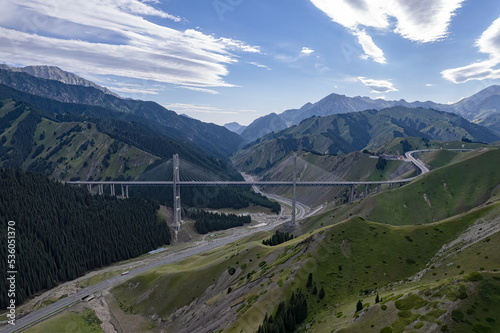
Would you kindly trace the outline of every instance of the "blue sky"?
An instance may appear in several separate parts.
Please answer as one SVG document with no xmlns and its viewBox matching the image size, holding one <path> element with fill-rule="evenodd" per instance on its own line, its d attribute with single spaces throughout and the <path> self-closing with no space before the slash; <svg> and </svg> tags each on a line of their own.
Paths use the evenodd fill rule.
<svg viewBox="0 0 500 333">
<path fill-rule="evenodd" d="M 38 65 L 53 65 L 82 76 L 107 87 L 125 97 L 156 101 L 170 109 L 204 121 L 220 124 L 233 121 L 246 124 L 263 115 L 300 107 L 307 102 L 315 102 L 331 93 L 395 100 L 453 102 L 477 92 L 492 84 L 500 84 L 500 1 L 487 0 L 218 0 L 0 0 L 0 62 L 15 66 Z"/>
</svg>

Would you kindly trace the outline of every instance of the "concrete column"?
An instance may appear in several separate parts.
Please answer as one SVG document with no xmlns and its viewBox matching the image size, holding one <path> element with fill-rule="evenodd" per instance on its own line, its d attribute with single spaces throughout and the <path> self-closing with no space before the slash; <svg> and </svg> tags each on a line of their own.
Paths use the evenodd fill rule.
<svg viewBox="0 0 500 333">
<path fill-rule="evenodd" d="M 380 193 L 381 191 L 381 184 L 378 184 L 377 187 L 377 193 Z"/>
<path fill-rule="evenodd" d="M 173 200 L 174 200 L 173 204 L 173 208 L 174 228 L 176 232 L 180 230 L 182 217 L 181 214 L 181 208 L 180 185 L 180 162 L 178 154 L 174 154 L 173 157 Z"/>
<path fill-rule="evenodd" d="M 349 203 L 353 202 L 354 200 L 354 185 L 352 185 L 350 186 L 349 197 Z"/>
<path fill-rule="evenodd" d="M 92 194 L 92 188 L 91 184 L 87 184 L 87 188 L 90 194 L 91 192 Z"/>
<path fill-rule="evenodd" d="M 110 194 L 111 196 L 115 196 L 115 186 L 114 184 L 110 184 Z"/>
<path fill-rule="evenodd" d="M 98 191 L 99 195 L 102 195 L 103 193 L 103 184 L 98 184 Z"/>
<path fill-rule="evenodd" d="M 125 199 L 125 189 L 123 184 L 122 183 L 121 188 L 122 199 Z"/>
<path fill-rule="evenodd" d="M 294 151 L 293 156 L 293 180 L 292 199 L 292 217 L 291 222 L 292 226 L 296 226 L 296 184 L 297 180 L 296 167 L 296 161 L 297 155 Z"/>
<path fill-rule="evenodd" d="M 125 186 L 125 195 L 128 200 L 129 197 L 129 186 Z"/>
<path fill-rule="evenodd" d="M 368 194 L 368 184 L 365 184 L 364 193 L 364 198 L 366 198 Z"/>
</svg>

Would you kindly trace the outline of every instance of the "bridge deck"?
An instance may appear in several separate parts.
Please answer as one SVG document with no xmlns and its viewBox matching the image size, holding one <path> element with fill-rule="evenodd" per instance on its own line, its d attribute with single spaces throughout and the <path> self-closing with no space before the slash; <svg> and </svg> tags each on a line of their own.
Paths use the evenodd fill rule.
<svg viewBox="0 0 500 333">
<path fill-rule="evenodd" d="M 251 182 L 241 181 L 181 181 L 176 183 L 182 186 L 250 186 L 254 185 L 259 186 L 293 186 L 293 181 L 255 181 Z M 295 182 L 296 186 L 344 186 L 382 184 L 387 184 L 404 183 L 409 182 L 416 177 L 397 180 L 379 181 L 343 181 L 305 182 Z M 67 184 L 80 185 L 113 185 L 136 186 L 172 186 L 174 181 L 68 181 Z"/>
</svg>

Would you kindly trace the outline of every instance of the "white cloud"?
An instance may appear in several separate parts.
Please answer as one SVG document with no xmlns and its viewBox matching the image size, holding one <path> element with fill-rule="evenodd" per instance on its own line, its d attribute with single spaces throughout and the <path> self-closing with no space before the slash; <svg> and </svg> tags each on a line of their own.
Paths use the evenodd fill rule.
<svg viewBox="0 0 500 333">
<path fill-rule="evenodd" d="M 178 113 L 187 113 L 185 114 L 194 113 L 200 113 L 221 114 L 237 114 L 237 111 L 232 111 L 220 109 L 212 106 L 206 105 L 201 105 L 182 103 L 171 103 L 173 104 L 164 105 L 164 107 L 170 110 L 176 111 Z"/>
<path fill-rule="evenodd" d="M 314 50 L 307 47 L 303 47 L 301 51 L 302 54 L 306 54 L 306 55 L 314 53 Z"/>
<path fill-rule="evenodd" d="M 384 7 L 383 3 L 388 1 L 376 0 L 311 0 L 312 3 L 326 14 L 335 22 L 349 29 L 355 29 L 360 25 L 369 27 L 380 28 L 386 28 L 390 25 L 387 20 L 387 11 Z"/>
<path fill-rule="evenodd" d="M 238 114 L 242 112 L 249 112 L 254 113 L 258 111 L 254 110 L 231 110 L 223 109 L 208 105 L 202 104 L 175 103 L 166 105 L 162 105 L 167 109 L 175 111 L 178 113 L 195 114 L 199 113 L 218 114 Z"/>
<path fill-rule="evenodd" d="M 272 70 L 271 68 L 265 65 L 257 63 L 258 62 L 249 62 L 249 64 L 253 65 L 259 68 L 267 69 L 268 70 Z"/>
<path fill-rule="evenodd" d="M 447 69 L 441 72 L 443 78 L 455 83 L 463 83 L 472 80 L 495 79 L 500 79 L 500 18 L 497 18 L 482 34 L 476 42 L 476 45 L 481 53 L 489 55 L 488 59 L 464 66 L 456 68 Z"/>
<path fill-rule="evenodd" d="M 361 45 L 365 54 L 361 58 L 367 59 L 371 58 L 376 62 L 383 64 L 387 63 L 386 62 L 383 51 L 373 42 L 372 38 L 368 35 L 364 29 L 353 33 L 358 37 L 358 41 Z"/>
<path fill-rule="evenodd" d="M 170 19 L 176 22 L 180 22 L 181 18 L 177 16 L 171 15 L 163 11 L 159 10 L 147 5 L 143 2 L 138 1 L 134 0 L 116 0 L 115 3 L 117 7 L 123 10 L 132 14 L 140 14 L 153 16 L 157 16 Z M 160 3 L 157 1 L 152 1 L 155 3 Z"/>
<path fill-rule="evenodd" d="M 134 88 L 132 87 L 118 87 L 108 86 L 108 87 L 111 91 L 116 92 L 131 94 L 152 95 L 156 95 L 160 92 L 159 91 L 158 89 L 146 89 L 139 87 Z"/>
<path fill-rule="evenodd" d="M 358 77 L 358 78 L 363 84 L 371 89 L 370 93 L 385 93 L 393 91 L 399 91 L 393 85 L 393 83 L 388 80 L 378 80 L 370 79 L 363 77 Z"/>
<path fill-rule="evenodd" d="M 179 86 L 179 88 L 187 89 L 189 90 L 201 92 L 208 93 L 214 95 L 218 95 L 219 93 L 218 91 L 211 89 L 201 88 L 197 87 L 183 86 Z"/>
<path fill-rule="evenodd" d="M 240 50 L 251 53 L 261 53 L 260 47 L 256 46 L 252 46 L 245 43 L 241 41 L 223 37 L 217 40 L 228 49 L 233 51 Z"/>
<path fill-rule="evenodd" d="M 464 0 L 391 0 L 310 0 L 315 6 L 326 14 L 335 22 L 347 28 L 351 33 L 357 37 L 365 52 L 364 58 L 370 58 L 377 62 L 383 63 L 383 51 L 375 45 L 365 28 L 371 28 L 386 31 L 392 31 L 411 41 L 423 43 L 438 41 L 448 35 L 448 27 L 452 17 Z"/>
<path fill-rule="evenodd" d="M 418 42 L 424 43 L 437 41 L 447 36 L 448 32 L 448 28 L 452 17 L 459 8 L 464 0 L 421 0 L 417 1 L 405 0 L 393 1 L 388 7 L 388 14 L 396 18 L 397 22 L 395 32 L 407 39 Z"/>
<path fill-rule="evenodd" d="M 154 1 L 148 3 L 137 0 L 109 0 L 63 1 L 59 2 L 35 0 L 11 0 L 7 6 L 9 10 L 0 12 L 0 57 L 4 62 L 13 62 L 24 65 L 39 64 L 54 65 L 80 74 L 111 75 L 176 84 L 186 86 L 202 87 L 233 86 L 223 80 L 228 74 L 227 64 L 237 62 L 237 57 L 231 52 L 260 52 L 259 47 L 228 38 L 216 38 L 191 29 L 180 31 L 148 21 L 144 16 L 155 16 L 175 21 L 182 19 L 153 7 Z"/>
</svg>

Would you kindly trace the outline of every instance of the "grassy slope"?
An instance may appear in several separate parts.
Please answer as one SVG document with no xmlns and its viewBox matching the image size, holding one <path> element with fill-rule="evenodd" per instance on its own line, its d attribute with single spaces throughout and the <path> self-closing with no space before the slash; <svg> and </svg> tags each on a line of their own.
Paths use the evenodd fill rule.
<svg viewBox="0 0 500 333">
<path fill-rule="evenodd" d="M 97 333 L 104 332 L 99 325 L 95 324 L 92 325 L 87 322 L 84 317 L 81 313 L 71 312 L 65 312 L 65 313 L 57 315 L 37 325 L 26 330 L 27 333 L 35 333 L 58 332 L 69 332 L 92 333 Z"/>
<path fill-rule="evenodd" d="M 396 225 L 403 225 L 422 224 L 437 221 L 466 211 L 485 202 L 492 195 L 494 190 L 500 182 L 500 150 L 494 150 L 486 151 L 474 158 L 467 159 L 433 171 L 421 177 L 409 184 L 391 191 L 385 191 L 377 195 L 345 205 L 312 219 L 313 223 L 309 223 L 306 230 L 312 230 L 320 225 L 318 223 L 325 223 L 324 219 L 329 217 L 329 223 L 342 221 L 350 216 L 359 215 L 371 220 Z M 430 206 L 426 201 L 427 197 Z"/>
<path fill-rule="evenodd" d="M 237 284 L 240 278 L 253 270 L 258 263 L 256 259 L 267 254 L 268 249 L 258 244 L 251 242 L 245 245 L 231 244 L 218 249 L 194 256 L 176 264 L 165 266 L 130 280 L 131 283 L 138 283 L 138 287 L 131 291 L 127 286 L 123 285 L 113 288 L 113 294 L 119 299 L 127 299 L 122 304 L 121 308 L 133 313 L 159 313 L 165 320 L 176 309 L 189 304 L 196 298 L 200 297 L 208 287 L 223 275 L 229 275 L 227 272 L 229 265 L 239 270 L 227 280 L 227 285 Z M 154 285 L 156 292 L 143 300 L 136 301 Z M 240 268 L 244 264 L 248 265 L 245 269 Z"/>
<path fill-rule="evenodd" d="M 478 143 L 470 143 L 462 141 L 443 141 L 429 140 L 413 137 L 407 137 L 403 138 L 399 137 L 383 143 L 375 148 L 375 152 L 380 154 L 384 153 L 389 154 L 403 154 L 403 147 L 401 143 L 402 140 L 406 140 L 410 145 L 412 150 L 431 149 L 475 149 L 487 146 L 489 145 Z"/>
<path fill-rule="evenodd" d="M 115 178 L 121 175 L 126 178 L 133 179 L 144 172 L 146 168 L 159 158 L 155 156 L 123 143 L 118 142 L 107 135 L 99 132 L 93 123 L 57 122 L 43 118 L 37 127 L 34 137 L 34 145 L 31 153 L 22 166 L 25 170 L 37 159 L 44 159 L 48 163 L 53 163 L 52 173 L 47 176 L 62 180 L 77 179 L 85 180 L 91 177 L 95 180 L 100 179 Z M 20 121 L 25 118 L 30 111 L 28 109 L 0 134 L 6 137 L 5 147 L 11 147 L 10 141 Z M 0 108 L 0 118 L 14 109 L 15 102 L 8 102 Z M 104 160 L 111 146 L 116 141 L 118 149 L 114 152 L 110 152 L 109 167 L 104 165 Z M 68 140 L 61 150 L 49 156 L 63 140 Z M 36 148 L 44 144 L 44 149 L 39 155 L 33 156 Z M 81 131 L 75 131 L 63 137 L 62 134 L 79 126 Z M 78 150 L 84 144 L 88 145 L 85 150 Z M 93 145 L 89 144 L 93 139 Z"/>
<path fill-rule="evenodd" d="M 261 246 L 258 242 L 264 235 L 254 236 L 254 240 L 238 245 L 234 244 L 175 265 L 170 265 L 134 278 L 126 284 L 113 289 L 113 293 L 126 311 L 148 315 L 159 313 L 165 320 L 176 309 L 189 304 L 198 297 L 204 297 L 191 311 L 194 315 L 198 313 L 195 308 L 207 305 L 217 307 L 217 303 L 225 300 L 231 304 L 230 310 L 235 321 L 230 324 L 226 323 L 224 332 L 254 332 L 266 313 L 271 313 L 277 304 L 276 299 L 285 299 L 297 288 L 305 289 L 308 274 L 313 272 L 313 279 L 318 290 L 323 287 L 327 296 L 322 300 L 306 291 L 310 314 L 307 320 L 318 331 L 328 331 L 347 324 L 354 315 L 355 303 L 360 297 L 373 304 L 375 296 L 366 296 L 392 282 L 403 280 L 423 268 L 444 243 L 448 243 L 479 218 L 499 207 L 495 204 L 465 215 L 438 223 L 418 226 L 393 226 L 366 221 L 357 217 L 303 236 L 274 248 Z M 236 274 L 228 278 L 227 266 L 238 268 Z M 220 288 L 209 295 L 205 294 L 215 285 Z M 257 265 L 266 260 L 265 271 Z M 227 287 L 232 287 L 233 291 L 227 295 Z M 248 279 L 248 272 L 257 271 Z M 242 263 L 249 265 L 241 271 Z M 336 314 L 339 318 L 333 319 L 331 314 Z M 137 284 L 132 290 L 128 287 Z M 383 298 L 389 294 L 384 291 Z"/>
<path fill-rule="evenodd" d="M 498 216 L 500 205 L 494 204 L 462 216 L 427 225 L 396 227 L 367 222 L 352 224 L 356 219 L 336 225 L 329 229 L 326 240 L 330 237 L 330 242 L 323 245 L 313 256 L 318 261 L 316 270 L 313 274 L 318 284 L 324 287 L 327 295 L 324 300 L 313 305 L 311 313 L 315 314 L 310 319 L 317 324 L 316 328 L 322 332 L 345 326 L 351 327 L 344 332 L 379 332 L 382 327 L 399 320 L 396 310 L 390 296 L 403 295 L 416 288 L 423 292 L 440 287 L 443 299 L 453 290 L 458 290 L 458 283 L 449 283 L 454 276 L 464 277 L 480 268 L 490 270 L 500 270 L 498 263 L 498 251 L 498 243 L 488 242 L 491 250 L 484 252 L 485 256 L 491 255 L 487 262 L 475 263 L 469 255 L 477 253 L 473 246 L 470 250 L 461 254 L 463 259 L 453 259 L 448 260 L 456 263 L 452 268 L 446 260 L 440 267 L 441 273 L 436 273 L 438 269 L 430 270 L 420 283 L 393 285 L 389 283 L 404 280 L 423 268 L 440 247 L 456 237 L 470 225 L 479 219 L 490 214 Z M 363 317 L 360 323 L 351 324 L 352 318 L 362 313 L 355 314 L 356 302 L 361 299 L 366 308 L 367 303 L 375 304 L 375 289 L 388 304 L 393 306 L 392 311 L 380 311 L 379 306 L 369 308 L 371 312 Z M 351 254 L 348 258 L 339 250 L 342 239 L 348 239 L 351 246 Z M 332 312 L 338 315 L 338 320 L 329 320 Z M 441 298 L 438 293 L 434 298 L 426 297 L 430 302 Z M 470 262 L 456 269 L 457 263 Z M 375 324 L 374 329 L 371 329 L 371 324 Z M 338 269 L 342 264 L 342 270 Z M 433 309 L 427 309 L 428 313 Z M 317 258 L 327 258 L 323 260 Z"/>
<path fill-rule="evenodd" d="M 41 158 L 45 158 L 57 144 L 61 142 L 64 138 L 58 138 L 62 134 L 67 131 L 76 126 L 80 126 L 83 130 L 77 133 L 71 134 L 69 143 L 62 149 L 49 158 L 50 161 L 56 162 L 62 159 L 62 163 L 58 163 L 57 167 L 52 176 L 64 177 L 65 179 L 74 177 L 78 177 L 83 180 L 91 176 L 95 179 L 115 178 L 122 174 L 125 178 L 135 178 L 144 172 L 145 169 L 157 159 L 157 157 L 111 138 L 107 135 L 99 132 L 94 124 L 64 123 L 57 123 L 44 119 L 38 126 L 35 136 L 37 145 L 45 144 L 45 152 L 36 157 Z M 92 141 L 93 139 L 94 145 L 89 144 L 87 148 L 83 151 L 78 151 L 81 146 Z M 106 167 L 103 163 L 108 152 L 110 153 L 109 166 Z M 110 150 L 111 145 L 116 142 L 118 149 L 114 152 Z M 25 168 L 32 163 L 31 157 L 24 164 Z M 40 134 L 45 130 L 45 139 L 40 140 Z"/>
</svg>

